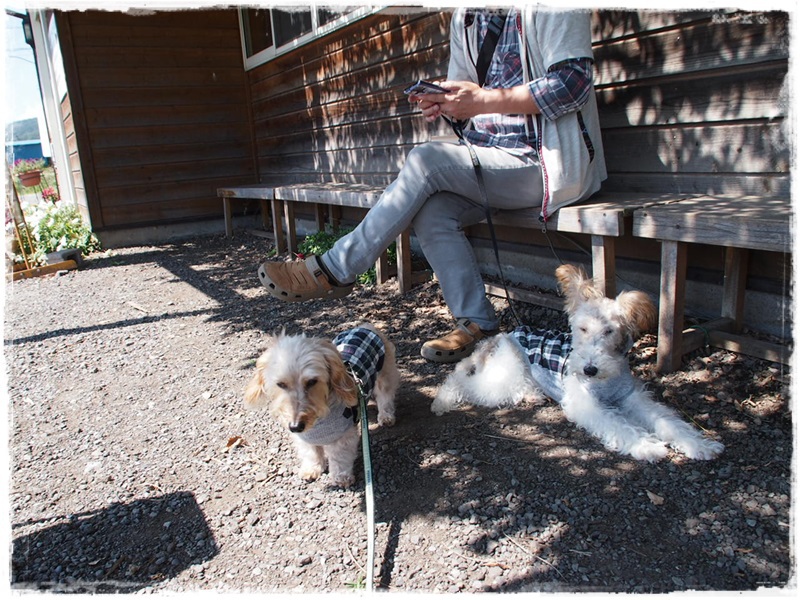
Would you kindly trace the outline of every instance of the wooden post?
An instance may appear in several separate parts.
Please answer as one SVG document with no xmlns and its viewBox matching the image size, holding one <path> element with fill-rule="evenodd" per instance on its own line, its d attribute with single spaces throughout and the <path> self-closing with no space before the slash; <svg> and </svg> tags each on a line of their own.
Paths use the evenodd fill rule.
<svg viewBox="0 0 800 600">
<path fill-rule="evenodd" d="M 286 251 L 286 241 L 283 224 L 282 217 L 283 212 L 282 201 L 274 198 L 271 202 L 272 210 L 273 232 L 274 230 L 276 251 L 279 255 Z"/>
<path fill-rule="evenodd" d="M 685 243 L 672 241 L 662 241 L 661 264 L 661 276 L 659 310 L 659 326 L 657 352 L 657 370 L 663 373 L 672 372 L 680 367 L 681 359 L 683 322 L 684 318 L 685 288 L 687 257 L 687 251 Z"/>
<path fill-rule="evenodd" d="M 595 284 L 600 286 L 606 297 L 613 298 L 616 296 L 615 256 L 615 239 L 609 236 L 591 235 L 592 255 L 592 273 Z"/>
<path fill-rule="evenodd" d="M 229 238 L 233 236 L 232 213 L 231 198 L 227 196 L 223 197 L 223 208 L 225 228 L 226 236 Z"/>
<path fill-rule="evenodd" d="M 410 231 L 407 228 L 397 239 L 397 275 L 400 293 L 404 293 L 410 290 L 413 284 L 411 273 Z"/>
<path fill-rule="evenodd" d="M 728 247 L 725 254 L 724 277 L 721 316 L 733 319 L 735 332 L 741 331 L 743 322 L 745 294 L 749 252 L 745 249 Z"/>
</svg>

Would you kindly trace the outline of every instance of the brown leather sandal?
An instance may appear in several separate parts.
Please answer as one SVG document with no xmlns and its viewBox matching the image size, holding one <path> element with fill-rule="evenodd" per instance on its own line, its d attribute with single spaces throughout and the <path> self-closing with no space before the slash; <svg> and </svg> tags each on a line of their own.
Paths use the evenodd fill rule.
<svg viewBox="0 0 800 600">
<path fill-rule="evenodd" d="M 500 330 L 483 331 L 479 326 L 468 319 L 463 318 L 457 320 L 458 326 L 453 331 L 440 338 L 426 342 L 421 349 L 421 355 L 428 360 L 439 363 L 451 363 L 459 361 L 472 353 L 478 341 L 489 336 L 496 335 Z"/>
</svg>

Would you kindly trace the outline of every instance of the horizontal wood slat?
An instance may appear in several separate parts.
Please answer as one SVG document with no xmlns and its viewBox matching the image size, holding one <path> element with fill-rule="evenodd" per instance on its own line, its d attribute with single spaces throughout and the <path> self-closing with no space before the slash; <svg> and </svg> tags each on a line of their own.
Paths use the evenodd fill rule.
<svg viewBox="0 0 800 600">
<path fill-rule="evenodd" d="M 772 18 L 755 19 L 752 23 L 728 20 L 716 23 L 705 21 L 687 24 L 679 30 L 658 31 L 651 34 L 640 32 L 638 36 L 598 45 L 595 50 L 597 84 L 601 86 L 614 82 L 635 80 L 671 74 L 685 75 L 695 72 L 702 72 L 739 65 L 754 65 L 778 59 L 788 59 L 787 19 L 783 18 L 777 13 L 772 13 Z"/>
<path fill-rule="evenodd" d="M 791 204 L 788 198 L 707 196 L 686 199 L 674 204 L 665 204 L 643 208 L 634 215 L 634 235 L 647 238 L 780 252 L 790 252 L 792 244 L 791 233 Z"/>
<path fill-rule="evenodd" d="M 204 143 L 210 146 L 217 143 L 235 141 L 242 143 L 249 140 L 251 129 L 246 123 L 208 123 L 201 127 L 191 123 L 177 125 L 173 124 L 159 125 L 156 130 L 152 128 L 127 125 L 120 123 L 120 127 L 93 128 L 93 144 L 95 148 L 147 147 L 162 145 Z"/>
<path fill-rule="evenodd" d="M 790 193 L 791 182 L 789 174 L 774 175 L 770 174 L 738 174 L 732 173 L 708 174 L 661 174 L 612 172 L 603 186 L 604 191 L 658 192 L 665 193 L 696 194 L 749 195 L 785 196 Z"/>
<path fill-rule="evenodd" d="M 645 83 L 627 82 L 598 89 L 598 103 L 601 109 L 603 128 L 611 128 L 706 123 L 722 123 L 728 121 L 781 118 L 786 116 L 788 106 L 775 101 L 780 96 L 787 65 L 783 62 L 764 65 L 756 72 L 724 71 L 712 77 L 672 79 L 661 82 L 650 81 Z"/>
<path fill-rule="evenodd" d="M 605 130 L 603 135 L 608 169 L 614 171 L 668 173 L 743 173 L 752 172 L 775 173 L 788 173 L 790 169 L 790 153 L 788 145 L 782 146 L 774 143 L 784 135 L 782 123 L 768 122 L 747 122 L 714 126 L 703 124 L 695 126 L 676 126 L 661 128 L 629 128 Z"/>
</svg>

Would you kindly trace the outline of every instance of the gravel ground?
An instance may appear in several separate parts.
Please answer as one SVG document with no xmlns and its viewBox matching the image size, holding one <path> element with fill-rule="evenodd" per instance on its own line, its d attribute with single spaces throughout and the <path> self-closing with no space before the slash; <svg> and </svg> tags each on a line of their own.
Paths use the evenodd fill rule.
<svg viewBox="0 0 800 600">
<path fill-rule="evenodd" d="M 396 427 L 371 429 L 376 488 L 376 583 L 387 590 L 436 592 L 541 591 L 669 592 L 683 590 L 792 590 L 797 583 L 791 512 L 793 433 L 787 369 L 722 351 L 691 358 L 680 372 L 661 377 L 653 373 L 655 337 L 646 335 L 631 355 L 632 366 L 660 397 L 727 445 L 718 461 L 692 462 L 674 454 L 658 464 L 643 464 L 611 453 L 565 420 L 553 402 L 500 411 L 466 408 L 436 418 L 428 407 L 450 368 L 429 364 L 418 355 L 420 343 L 453 327 L 434 282 L 398 297 L 394 284 L 359 289 L 344 301 L 287 305 L 269 297 L 257 282 L 254 269 L 269 247 L 265 240 L 241 234 L 233 241 L 217 236 L 158 246 L 131 248 L 95 255 L 81 271 L 17 282 L 6 287 L 5 348 L 9 396 L 11 559 L 11 589 L 80 592 L 279 591 L 342 592 L 362 585 L 367 540 L 362 468 L 352 489 L 331 488 L 327 475 L 313 484 L 299 481 L 289 436 L 265 414 L 243 410 L 241 397 L 266 333 L 280 329 L 326 336 L 363 320 L 374 321 L 396 341 L 401 375 Z M 562 313 L 520 304 L 521 317 L 530 324 L 564 326 Z"/>
</svg>

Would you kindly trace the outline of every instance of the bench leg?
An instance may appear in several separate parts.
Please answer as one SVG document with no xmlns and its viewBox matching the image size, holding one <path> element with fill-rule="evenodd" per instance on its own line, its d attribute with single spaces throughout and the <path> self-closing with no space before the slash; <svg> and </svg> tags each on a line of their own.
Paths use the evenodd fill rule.
<svg viewBox="0 0 800 600">
<path fill-rule="evenodd" d="M 400 293 L 404 293 L 410 290 L 413 284 L 412 280 L 411 261 L 410 233 L 407 228 L 397 239 L 397 275 Z"/>
<path fill-rule="evenodd" d="M 338 232 L 340 228 L 341 220 L 342 209 L 340 206 L 332 205 L 330 208 L 330 221 L 331 227 L 333 232 Z"/>
<path fill-rule="evenodd" d="M 286 250 L 286 241 L 284 231 L 283 222 L 281 216 L 283 212 L 283 201 L 276 199 L 271 200 L 272 210 L 272 223 L 275 240 L 276 251 L 278 255 L 283 254 Z"/>
<path fill-rule="evenodd" d="M 223 208 L 224 220 L 226 236 L 229 238 L 233 236 L 232 213 L 231 198 L 227 197 L 223 197 Z"/>
<path fill-rule="evenodd" d="M 748 250 L 729 247 L 726 250 L 721 316 L 733 320 L 735 331 L 740 331 L 743 323 L 745 290 L 748 266 Z"/>
<path fill-rule="evenodd" d="M 616 296 L 615 253 L 615 242 L 614 238 L 605 236 L 591 235 L 592 255 L 592 268 L 593 278 L 597 285 L 600 286 L 606 297 L 613 298 Z"/>
<path fill-rule="evenodd" d="M 270 229 L 269 206 L 268 200 L 264 199 L 260 199 L 260 205 L 262 224 L 262 226 L 266 232 Z"/>
<path fill-rule="evenodd" d="M 375 263 L 376 279 L 377 284 L 385 284 L 391 277 L 388 258 L 388 253 L 385 251 L 383 251 Z"/>
<path fill-rule="evenodd" d="M 294 215 L 294 206 L 292 201 L 284 201 L 284 213 L 286 228 L 288 251 L 290 253 L 296 253 L 298 248 L 296 230 L 296 225 Z"/>
<path fill-rule="evenodd" d="M 325 231 L 327 218 L 327 208 L 325 204 L 315 203 L 315 214 L 316 224 L 317 230 L 321 232 Z"/>
<path fill-rule="evenodd" d="M 682 336 L 684 316 L 685 288 L 687 258 L 687 252 L 685 243 L 670 241 L 662 241 L 661 264 L 661 275 L 659 309 L 659 324 L 656 367 L 659 372 L 666 373 L 676 370 L 680 367 L 682 351 Z"/>
</svg>

